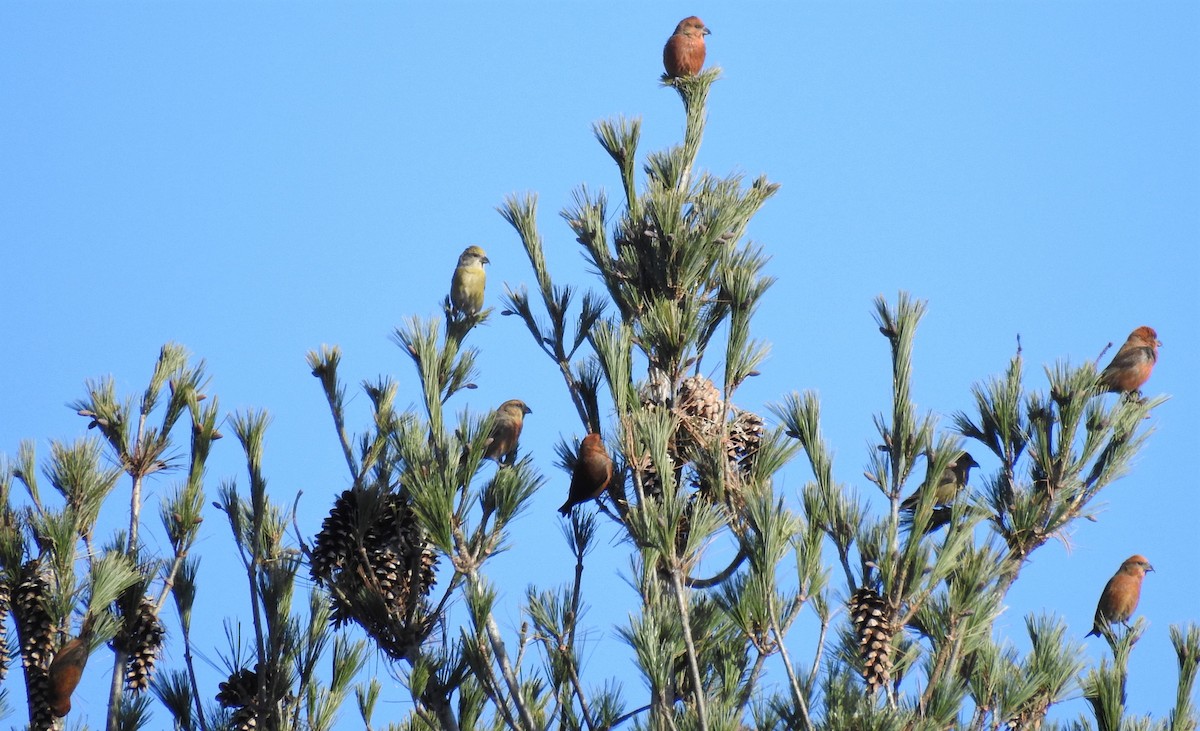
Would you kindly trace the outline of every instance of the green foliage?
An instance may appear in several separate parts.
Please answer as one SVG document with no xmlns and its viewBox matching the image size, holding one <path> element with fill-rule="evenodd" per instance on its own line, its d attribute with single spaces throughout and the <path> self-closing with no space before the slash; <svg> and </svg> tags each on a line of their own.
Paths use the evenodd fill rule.
<svg viewBox="0 0 1200 731">
<path fill-rule="evenodd" d="M 696 77 L 670 80 L 685 105 L 683 144 L 644 156 L 639 179 L 640 121 L 621 117 L 595 124 L 593 134 L 618 167 L 622 201 L 581 185 L 561 215 L 596 274 L 596 291 L 554 281 L 546 263 L 535 194 L 509 196 L 499 208 L 528 256 L 534 283 L 506 289 L 501 315 L 519 318 L 538 350 L 556 364 L 582 433 L 600 434 L 614 463 L 612 480 L 595 504 L 577 508 L 561 526 L 575 569 L 564 585 L 525 589 L 518 630 L 505 634 L 497 618 L 513 615 L 489 573 L 545 478 L 529 454 L 493 467 L 485 459 L 496 418 L 455 404 L 480 374 L 472 333 L 493 311 L 464 314 L 445 302 L 445 323 L 411 317 L 392 336 L 417 371 L 417 408 L 398 410 L 399 382 L 388 375 L 360 384 L 370 408 L 354 431 L 337 347 L 323 346 L 306 359 L 327 401 L 349 480 L 315 537 L 288 539 L 291 511 L 273 500 L 263 465 L 269 416 L 254 410 L 227 420 L 245 456 L 246 487 L 224 479 L 217 499 L 246 578 L 248 606 L 226 621 L 225 679 L 216 691 L 197 682 L 192 624 L 200 560 L 190 553 L 203 522 L 205 467 L 221 416 L 203 367 L 177 345 L 164 345 L 142 397 L 119 395 L 112 377 L 87 382 L 87 396 L 71 405 L 99 435 L 53 444 L 40 471 L 31 441 L 0 463 L 0 616 L 11 608 L 25 669 L 31 728 L 49 728 L 48 661 L 73 634 L 94 650 L 111 641 L 115 658 L 108 730 L 153 724 L 146 684 L 125 686 L 137 669 L 178 729 L 334 729 L 351 692 L 364 726 L 378 729 L 383 685 L 362 672 L 373 652 L 407 688 L 406 714 L 388 729 L 741 729 L 946 729 L 1042 728 L 1053 707 L 1081 693 L 1101 731 L 1154 726 L 1125 712 L 1128 660 L 1146 625 L 1106 634 L 1114 658 L 1085 669 L 1081 645 L 1057 616 L 1026 617 L 1029 652 L 994 634 L 1008 592 L 1032 554 L 1053 537 L 1065 540 L 1102 490 L 1124 475 L 1151 432 L 1146 421 L 1164 397 L 1103 399 L 1094 366 L 1059 363 L 1046 371 L 1047 392 L 1028 388 L 1020 347 L 1003 373 L 973 387 L 974 411 L 955 413 L 947 426 L 913 404 L 913 354 L 926 303 L 905 293 L 873 303 L 891 369 L 891 397 L 872 421 L 877 439 L 867 455 L 866 491 L 834 481 L 833 452 L 821 433 L 821 403 L 814 392 L 794 392 L 767 406 L 778 427 L 736 401 L 741 386 L 765 366 L 769 348 L 750 328 L 759 305 L 773 284 L 764 248 L 745 239 L 751 219 L 779 188 L 765 178 L 719 177 L 696 167 L 711 86 L 721 72 L 713 68 Z M 589 617 L 583 580 L 603 526 L 614 526 L 628 555 L 631 610 L 622 620 Z M 1170 628 L 1181 671 L 1169 728 L 1198 728 L 1192 697 L 1200 659 L 1200 629 Z M 579 638 L 613 633 L 628 646 L 637 671 L 617 679 L 587 666 Z M 147 541 L 141 516 L 145 480 L 173 466 L 187 472 L 159 508 L 165 541 Z M 991 452 L 1001 467 L 946 497 L 937 490 L 967 448 Z M 167 595 L 177 610 L 181 669 L 152 672 Z M 130 487 L 129 528 L 96 545 L 96 519 L 123 479 Z M 795 505 L 778 493 L 775 477 L 801 453 L 811 473 Z M 577 441 L 566 435 L 557 446 L 558 466 L 570 474 L 577 463 Z M 1092 728 L 1083 717 L 1063 727 Z M 189 415 L 190 439 L 177 434 Z"/>
</svg>

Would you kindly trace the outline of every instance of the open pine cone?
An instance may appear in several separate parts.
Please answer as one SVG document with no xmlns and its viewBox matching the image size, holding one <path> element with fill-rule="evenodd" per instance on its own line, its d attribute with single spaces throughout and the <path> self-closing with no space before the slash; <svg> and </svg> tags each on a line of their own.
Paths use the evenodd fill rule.
<svg viewBox="0 0 1200 731">
<path fill-rule="evenodd" d="M 858 647 L 863 664 L 862 674 L 868 688 L 872 692 L 888 683 L 890 679 L 892 666 L 891 643 L 895 630 L 891 609 L 886 601 L 873 588 L 863 587 L 854 592 L 848 602 L 848 608 L 858 643 Z"/>
</svg>

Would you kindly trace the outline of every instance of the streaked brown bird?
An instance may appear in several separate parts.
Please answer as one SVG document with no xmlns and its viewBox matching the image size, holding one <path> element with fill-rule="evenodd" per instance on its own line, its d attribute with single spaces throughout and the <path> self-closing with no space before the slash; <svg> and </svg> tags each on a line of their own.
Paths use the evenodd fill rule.
<svg viewBox="0 0 1200 731">
<path fill-rule="evenodd" d="M 1139 601 L 1141 588 L 1146 572 L 1154 570 L 1146 558 L 1140 555 L 1134 555 L 1124 561 L 1102 591 L 1095 614 L 1093 628 L 1086 636 L 1100 636 L 1103 630 L 1113 623 L 1118 622 L 1128 625 L 1128 621 L 1135 610 Z"/>
<path fill-rule="evenodd" d="M 943 505 L 951 502 L 968 482 L 971 468 L 979 466 L 970 454 L 964 451 L 958 458 L 948 464 L 935 485 L 931 485 L 928 474 L 925 482 L 911 495 L 902 501 L 900 505 L 901 510 L 915 510 L 923 494 L 924 490 L 930 487 L 934 490 L 933 499 L 933 505 Z"/>
<path fill-rule="evenodd" d="M 85 637 L 80 636 L 67 641 L 55 655 L 48 669 L 48 675 L 50 690 L 49 704 L 54 716 L 60 718 L 66 716 L 71 709 L 71 696 L 79 684 L 85 666 L 89 656 L 88 642 Z"/>
<path fill-rule="evenodd" d="M 663 49 L 663 60 L 667 76 L 674 78 L 698 75 L 705 61 L 706 49 L 704 37 L 711 32 L 697 16 L 691 16 L 679 22 Z"/>
<path fill-rule="evenodd" d="M 1138 392 L 1148 379 L 1157 360 L 1157 349 L 1163 344 L 1158 340 L 1156 330 L 1147 326 L 1140 326 L 1133 331 L 1100 375 L 1100 382 L 1107 392 Z"/>
<path fill-rule="evenodd" d="M 452 278 L 450 297 L 454 309 L 469 316 L 475 315 L 482 309 L 486 282 L 486 273 L 483 265 L 491 262 L 481 247 L 473 245 L 466 248 L 460 256 Z"/>
<path fill-rule="evenodd" d="M 600 497 L 608 486 L 612 477 L 613 463 L 607 454 L 599 434 L 591 433 L 585 436 L 580 445 L 576 462 L 573 472 L 567 501 L 560 507 L 559 512 L 564 515 L 568 514 L 573 506 Z"/>
<path fill-rule="evenodd" d="M 499 464 L 508 465 L 515 461 L 518 447 L 518 442 L 523 426 L 524 415 L 533 412 L 522 400 L 512 399 L 503 403 L 498 409 L 494 418 L 488 446 L 484 455 L 484 459 L 492 459 Z"/>
</svg>

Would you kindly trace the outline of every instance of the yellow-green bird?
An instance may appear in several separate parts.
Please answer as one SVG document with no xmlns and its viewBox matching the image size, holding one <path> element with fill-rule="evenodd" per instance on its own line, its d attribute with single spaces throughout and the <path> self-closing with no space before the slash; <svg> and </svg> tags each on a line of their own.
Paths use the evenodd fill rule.
<svg viewBox="0 0 1200 731">
<path fill-rule="evenodd" d="M 483 305 L 486 275 L 483 265 L 491 262 L 482 248 L 475 245 L 466 248 L 460 256 L 452 278 L 450 297 L 454 309 L 468 316 L 473 316 L 481 310 Z"/>
<path fill-rule="evenodd" d="M 945 505 L 953 501 L 959 491 L 966 486 L 971 468 L 979 466 L 970 454 L 964 451 L 957 459 L 949 463 L 939 478 L 936 484 L 932 484 L 927 474 L 926 481 L 934 491 L 933 501 L 935 505 Z M 900 510 L 915 510 L 927 485 L 923 485 L 911 495 L 900 503 Z"/>
</svg>

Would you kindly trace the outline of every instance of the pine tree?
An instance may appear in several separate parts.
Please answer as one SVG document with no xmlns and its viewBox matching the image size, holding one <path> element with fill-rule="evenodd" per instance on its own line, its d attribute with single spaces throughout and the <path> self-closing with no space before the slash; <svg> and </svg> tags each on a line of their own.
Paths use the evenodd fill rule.
<svg viewBox="0 0 1200 731">
<path fill-rule="evenodd" d="M 190 614 L 196 591 L 197 560 L 191 553 L 202 522 L 205 467 L 213 442 L 220 438 L 217 399 L 207 400 L 204 362 L 192 363 L 185 349 L 172 343 L 162 348 L 141 400 L 119 398 L 112 377 L 87 383 L 87 396 L 71 405 L 101 436 L 51 444 L 50 457 L 41 468 L 57 498 L 43 490 L 32 441 L 21 444 L 14 462 L 0 457 L 0 620 L 11 616 L 16 629 L 31 730 L 62 728 L 81 676 L 102 673 L 101 660 L 88 658 L 109 648 L 112 656 L 110 695 L 103 725 L 111 731 L 148 726 L 152 717 L 148 691 L 161 701 L 178 729 L 231 728 L 238 713 L 262 721 L 261 728 L 293 728 L 328 729 L 366 655 L 362 643 L 331 635 L 325 595 L 313 594 L 306 628 L 289 608 L 300 554 L 282 543 L 286 516 L 268 500 L 260 466 L 265 415 L 237 416 L 232 422 L 248 456 L 252 500 L 241 500 L 232 482 L 223 488 L 219 506 L 228 517 L 252 587 L 254 645 L 248 653 L 236 641 L 227 662 L 240 670 L 252 660 L 259 675 L 249 691 L 249 700 L 230 713 L 203 703 L 218 696 L 217 689 L 201 689 L 195 669 Z M 144 490 L 151 476 L 178 466 L 186 476 L 163 502 L 159 512 L 164 536 L 144 540 Z M 96 528 L 102 505 L 112 502 L 123 476 L 129 480 L 128 526 L 98 544 Z M 158 668 L 168 628 L 162 613 L 169 597 L 174 599 L 186 671 Z M 332 638 L 333 679 L 326 685 L 313 672 Z M 180 450 L 175 435 L 185 414 L 191 424 L 189 449 Z M 12 493 L 14 477 L 26 490 L 23 504 Z M 171 554 L 157 555 L 146 546 L 166 543 Z M 9 655 L 5 651 L 0 671 L 7 670 Z"/>
<path fill-rule="evenodd" d="M 509 197 L 500 207 L 530 261 L 532 286 L 507 289 L 501 315 L 516 318 L 557 368 L 583 433 L 599 434 L 614 462 L 613 478 L 598 498 L 570 511 L 563 533 L 575 564 L 571 584 L 526 592 L 518 630 L 506 636 L 498 617 L 510 615 L 489 575 L 495 555 L 516 540 L 519 523 L 546 519 L 522 513 L 547 478 L 528 451 L 483 470 L 495 415 L 460 405 L 479 374 L 472 335 L 495 311 L 462 312 L 447 297 L 442 320 L 411 318 L 392 334 L 420 379 L 415 410 L 399 410 L 399 381 L 386 377 L 363 383 L 371 417 L 361 434 L 351 430 L 339 348 L 326 346 L 307 357 L 328 404 L 349 480 L 314 537 L 288 542 L 289 512 L 271 500 L 262 466 L 268 417 L 264 412 L 237 413 L 229 421 L 246 458 L 248 493 L 226 480 L 216 501 L 246 572 L 250 607 L 228 618 L 224 677 L 211 689 L 198 681 L 190 613 L 201 586 L 191 548 L 200 530 L 205 462 L 218 433 L 216 398 L 205 402 L 206 375 L 179 346 L 165 345 L 141 401 L 118 399 L 112 379 L 93 382 L 75 408 L 101 436 L 53 445 L 43 471 L 58 497 L 43 495 L 31 444 L 0 465 L 0 620 L 13 617 L 32 729 L 54 729 L 87 654 L 107 644 L 114 655 L 107 729 L 132 728 L 149 721 L 148 688 L 180 729 L 329 729 L 352 689 L 364 724 L 373 729 L 383 685 L 359 676 L 371 648 L 402 678 L 412 709 L 390 729 L 830 729 L 1196 729 L 1193 688 L 1200 663 L 1200 628 L 1170 628 L 1179 663 L 1177 701 L 1164 721 L 1129 717 L 1124 708 L 1128 660 L 1146 624 L 1107 633 L 1113 659 L 1087 669 L 1079 642 L 1055 615 L 1027 616 L 1028 653 L 994 631 L 1006 596 L 1035 551 L 1091 515 L 1096 496 L 1127 471 L 1150 433 L 1147 420 L 1164 398 L 1102 398 L 1094 364 L 1052 366 L 1045 392 L 1028 386 L 1020 346 L 1003 372 L 973 388 L 974 408 L 943 423 L 911 400 L 914 339 L 927 304 L 904 293 L 873 303 L 892 373 L 891 398 L 874 419 L 876 438 L 862 486 L 837 483 L 815 391 L 793 392 L 763 406 L 745 402 L 738 389 L 765 365 L 768 343 L 750 333 L 757 307 L 772 285 L 764 248 L 745 239 L 751 220 L 779 188 L 764 177 L 716 176 L 697 168 L 709 92 L 721 71 L 712 70 L 665 82 L 683 101 L 686 124 L 682 145 L 646 155 L 639 172 L 640 121 L 621 118 L 596 123 L 593 134 L 618 167 L 621 201 L 581 186 L 562 216 L 596 274 L 596 290 L 555 282 L 546 264 L 535 195 Z M 616 531 L 629 557 L 636 610 L 618 627 L 589 620 L 583 577 L 603 526 Z M 187 479 L 160 511 L 171 555 L 153 556 L 141 536 L 144 481 L 177 461 L 185 462 Z M 584 666 L 580 638 L 597 631 L 620 634 L 642 677 L 618 682 L 609 669 Z M 129 527 L 96 546 L 96 515 L 122 479 L 130 482 Z M 1001 467 L 944 497 L 938 492 L 967 448 L 992 455 Z M 173 598 L 182 668 L 162 669 L 166 597 Z M 796 505 L 780 493 L 779 471 L 802 459 L 811 474 Z M 1047 718 L 1056 705 L 1082 692 L 1092 716 L 1060 724 Z M 193 427 L 186 462 L 171 445 L 175 426 L 186 413 Z M 572 472 L 578 447 L 563 440 L 557 467 Z M 313 581 L 306 605 L 294 606 L 300 571 Z M 23 503 L 11 495 L 14 477 L 29 495 Z"/>
<path fill-rule="evenodd" d="M 1006 594 L 1033 553 L 1051 538 L 1063 536 L 1102 489 L 1122 475 L 1150 432 L 1143 424 L 1164 398 L 1101 400 L 1094 365 L 1051 368 L 1048 395 L 1026 388 L 1020 349 L 1004 373 L 974 389 L 977 413 L 957 413 L 948 425 L 917 411 L 910 396 L 915 332 L 927 305 L 906 295 L 875 301 L 875 315 L 893 364 L 892 401 L 874 421 L 879 443 L 865 477 L 889 507 L 879 516 L 853 486 L 834 483 L 831 454 L 820 432 L 820 403 L 813 392 L 788 394 L 769 408 L 779 427 L 735 400 L 739 387 L 763 364 L 768 345 L 751 336 L 750 321 L 770 285 L 763 248 L 743 240 L 751 218 L 778 188 L 766 179 L 719 178 L 695 168 L 705 122 L 705 101 L 719 69 L 664 83 L 679 91 L 687 118 L 683 144 L 645 157 L 643 181 L 636 174 L 640 122 L 621 118 L 595 124 L 595 136 L 617 165 L 623 197 L 615 216 L 605 195 L 581 186 L 562 215 L 597 275 L 599 291 L 555 283 L 545 261 L 535 195 L 510 197 L 499 210 L 517 233 L 531 265 L 534 286 L 507 290 L 502 315 L 517 317 L 560 373 L 583 432 L 601 434 L 616 463 L 613 480 L 591 510 L 574 509 L 564 536 L 577 564 L 572 586 L 527 592 L 519 635 L 505 640 L 495 619 L 496 593 L 485 576 L 486 561 L 511 538 L 508 525 L 543 479 L 529 456 L 487 478 L 478 473 L 491 418 L 463 412 L 451 428 L 444 409 L 475 377 L 475 352 L 465 342 L 491 310 L 466 317 L 446 306 L 445 337 L 436 323 L 411 320 L 394 338 L 413 360 L 422 384 L 423 413 L 395 415 L 393 381 L 365 386 L 374 406 L 374 429 L 356 440 L 347 436 L 336 349 L 309 356 L 328 398 L 355 488 L 338 500 L 312 551 L 314 571 L 333 586 L 347 577 L 345 556 L 369 542 L 384 505 L 404 505 L 407 579 L 399 606 L 372 597 L 383 587 L 338 584 L 335 601 L 366 591 L 355 620 L 406 672 L 415 710 L 400 728 L 612 728 L 628 722 L 648 729 L 784 728 L 825 729 L 1042 728 L 1049 710 L 1081 687 L 1081 645 L 1053 615 L 1026 619 L 1032 650 L 1024 656 L 992 633 Z M 584 625 L 583 575 L 603 514 L 628 540 L 639 610 L 620 631 L 644 679 L 645 693 L 586 677 L 576 638 L 598 628 Z M 991 452 L 1002 465 L 981 491 L 938 504 L 928 498 L 902 510 L 902 497 L 941 478 L 967 446 Z M 1117 665 L 1092 671 L 1082 682 L 1100 729 L 1120 728 L 1124 662 L 1138 629 L 1114 643 Z M 1181 668 L 1177 728 L 1195 722 L 1190 697 L 1196 666 L 1196 629 L 1173 630 Z M 777 472 L 802 453 L 813 475 L 795 509 L 773 488 Z M 450 621 L 444 609 L 458 592 L 470 608 L 458 631 L 432 628 Z M 796 656 L 796 627 L 814 627 L 810 655 Z M 414 600 L 412 581 L 427 593 L 438 565 L 437 601 Z M 558 443 L 559 467 L 572 472 L 577 447 Z M 375 509 L 364 514 L 347 501 L 354 497 Z"/>
</svg>

